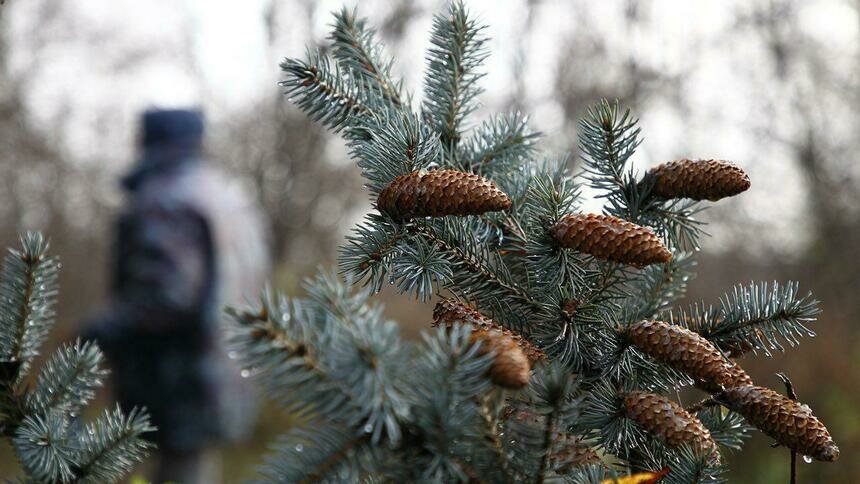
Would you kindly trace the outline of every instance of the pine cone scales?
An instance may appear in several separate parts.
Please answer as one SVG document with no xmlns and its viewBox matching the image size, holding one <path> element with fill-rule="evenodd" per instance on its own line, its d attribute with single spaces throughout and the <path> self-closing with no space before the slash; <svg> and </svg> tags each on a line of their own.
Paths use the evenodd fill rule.
<svg viewBox="0 0 860 484">
<path fill-rule="evenodd" d="M 613 216 L 594 214 L 566 214 L 551 229 L 552 236 L 561 246 L 589 254 L 599 259 L 624 263 L 640 267 L 657 263 L 664 263 L 671 260 L 672 254 L 651 230 Z"/>
<path fill-rule="evenodd" d="M 529 383 L 532 364 L 546 357 L 545 354 L 520 335 L 500 325 L 472 308 L 453 300 L 443 298 L 434 309 L 434 326 L 443 325 L 450 327 L 454 324 L 468 325 L 473 328 L 472 341 L 482 340 L 482 350 L 495 352 L 495 358 L 490 370 L 490 376 L 494 383 L 501 386 L 514 389 L 521 388 Z"/>
<path fill-rule="evenodd" d="M 716 201 L 723 198 L 733 196 L 746 191 L 751 185 L 748 175 L 740 168 L 730 162 L 719 160 L 695 160 L 683 159 L 662 164 L 649 171 L 646 176 L 654 177 L 655 181 L 652 191 L 653 195 L 663 198 L 689 198 L 695 200 L 705 200 Z"/>
<path fill-rule="evenodd" d="M 718 399 L 732 409 L 740 413 L 747 421 L 778 442 L 799 453 L 823 461 L 835 461 L 839 456 L 839 450 L 823 423 L 813 415 L 809 407 L 770 389 L 757 386 L 747 385 L 730 389 L 720 394 Z"/>
<path fill-rule="evenodd" d="M 452 170 L 435 170 L 414 172 L 398 176 L 383 189 L 378 198 L 377 205 L 379 210 L 396 219 L 402 220 L 419 217 L 432 217 L 452 215 L 461 216 L 509 209 L 512 203 L 509 197 L 495 186 L 492 182 L 478 175 Z"/>
<path fill-rule="evenodd" d="M 546 354 L 521 335 L 501 325 L 472 308 L 452 299 L 441 299 L 433 310 L 434 326 L 443 325 L 450 328 L 453 324 L 470 325 L 475 330 L 483 330 L 497 332 L 513 340 L 527 356 L 530 363 L 534 364 L 546 358 Z"/>
<path fill-rule="evenodd" d="M 704 390 L 714 393 L 740 385 L 752 385 L 752 380 L 740 366 L 729 360 L 709 341 L 697 333 L 677 325 L 651 320 L 644 320 L 629 326 L 627 333 L 633 345 L 653 358 L 693 378 L 697 385 Z"/>
<path fill-rule="evenodd" d="M 717 446 L 709 431 L 698 418 L 690 414 L 680 405 L 661 395 L 637 391 L 625 395 L 623 405 L 627 417 L 633 420 L 649 433 L 663 438 L 669 447 L 677 447 L 687 443 L 697 450 L 713 454 L 715 462 L 719 462 L 720 457 Z"/>
</svg>

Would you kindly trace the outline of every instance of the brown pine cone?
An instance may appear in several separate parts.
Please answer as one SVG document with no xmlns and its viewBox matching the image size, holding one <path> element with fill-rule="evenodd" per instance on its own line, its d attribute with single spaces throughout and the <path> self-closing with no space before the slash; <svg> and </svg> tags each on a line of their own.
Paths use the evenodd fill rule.
<svg viewBox="0 0 860 484">
<path fill-rule="evenodd" d="M 463 325 L 469 325 L 475 330 L 482 330 L 496 332 L 508 337 L 518 345 L 528 358 L 530 364 L 534 364 L 546 358 L 545 353 L 535 346 L 523 336 L 510 329 L 506 328 L 469 306 L 451 299 L 441 299 L 433 310 L 434 326 L 442 325 L 449 327 L 456 323 Z"/>
<path fill-rule="evenodd" d="M 589 254 L 599 259 L 624 263 L 639 267 L 657 263 L 665 263 L 671 260 L 672 254 L 651 230 L 613 216 L 594 214 L 566 214 L 551 229 L 552 236 L 561 246 Z"/>
<path fill-rule="evenodd" d="M 509 197 L 496 187 L 494 183 L 478 175 L 452 170 L 435 170 L 414 172 L 398 176 L 383 189 L 378 198 L 377 205 L 378 209 L 396 219 L 402 220 L 419 217 L 432 217 L 452 215 L 461 216 L 509 209 L 512 203 Z"/>
<path fill-rule="evenodd" d="M 648 171 L 645 177 L 654 177 L 655 182 L 651 193 L 657 197 L 670 199 L 675 198 L 689 198 L 695 200 L 705 200 L 716 201 L 723 198 L 733 196 L 746 191 L 751 185 L 748 175 L 740 168 L 730 162 L 719 160 L 695 160 L 683 159 L 662 164 Z"/>
<path fill-rule="evenodd" d="M 531 366 L 528 358 L 518 344 L 511 338 L 495 330 L 475 329 L 471 334 L 470 340 L 474 342 L 481 341 L 481 352 L 494 352 L 494 359 L 489 372 L 493 383 L 506 388 L 518 389 L 528 385 L 530 378 Z"/>
<path fill-rule="evenodd" d="M 624 408 L 626 415 L 640 425 L 644 430 L 653 435 L 661 437 L 669 447 L 676 447 L 687 444 L 700 451 L 712 454 L 715 462 L 719 462 L 720 456 L 717 446 L 709 431 L 698 418 L 690 414 L 680 405 L 661 395 L 637 391 L 627 393 L 624 399 Z"/>
<path fill-rule="evenodd" d="M 454 324 L 468 325 L 473 328 L 472 341 L 482 340 L 482 350 L 495 352 L 495 358 L 490 370 L 491 379 L 498 385 L 509 388 L 520 388 L 528 384 L 532 365 L 536 362 L 545 358 L 545 354 L 516 332 L 504 327 L 470 307 L 451 299 L 442 299 L 434 309 L 434 326 L 443 325 L 450 328 Z"/>
<path fill-rule="evenodd" d="M 743 415 L 747 421 L 781 444 L 803 455 L 812 457 L 818 460 L 833 462 L 839 457 L 839 450 L 823 423 L 813 415 L 809 407 L 768 388 L 749 385 L 729 389 L 717 395 L 717 400 Z"/>
<path fill-rule="evenodd" d="M 651 320 L 644 320 L 628 326 L 627 333 L 631 341 L 639 350 L 657 360 L 693 378 L 697 386 L 708 392 L 715 393 L 727 388 L 743 385 L 752 385 L 752 380 L 739 365 L 728 359 L 709 341 L 697 333 L 677 325 Z"/>
</svg>

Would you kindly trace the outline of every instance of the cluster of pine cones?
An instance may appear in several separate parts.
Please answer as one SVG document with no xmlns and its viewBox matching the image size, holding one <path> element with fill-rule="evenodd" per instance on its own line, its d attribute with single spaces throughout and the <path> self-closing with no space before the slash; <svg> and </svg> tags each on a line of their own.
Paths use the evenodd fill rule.
<svg viewBox="0 0 860 484">
<path fill-rule="evenodd" d="M 783 445 L 803 455 L 826 461 L 836 460 L 839 451 L 826 428 L 806 406 L 767 388 L 756 386 L 746 372 L 705 338 L 680 326 L 660 321 L 644 320 L 625 329 L 627 340 L 644 354 L 690 377 L 699 388 L 712 394 L 715 401 L 740 413 L 751 423 Z M 397 177 L 381 191 L 377 201 L 378 209 L 399 222 L 424 217 L 477 215 L 511 208 L 511 199 L 490 181 L 478 175 L 452 170 L 411 172 Z M 639 267 L 671 261 L 672 254 L 651 230 L 613 216 L 593 214 L 566 214 L 549 227 L 550 234 L 560 247 L 578 251 L 600 259 Z M 515 390 L 528 384 L 532 366 L 546 356 L 524 337 L 490 319 L 471 307 L 451 299 L 443 299 L 434 309 L 434 325 L 464 324 L 473 327 L 472 339 L 481 342 L 482 351 L 495 353 L 489 377 L 498 385 Z M 649 196 L 659 199 L 685 198 L 714 201 L 741 193 L 750 187 L 750 180 L 744 171 L 730 163 L 718 160 L 680 160 L 663 164 L 647 172 L 641 182 Z M 695 416 L 665 396 L 635 390 L 623 396 L 621 411 L 646 431 L 661 438 L 670 448 L 687 444 L 720 460 L 717 446 L 709 431 Z"/>
<path fill-rule="evenodd" d="M 660 321 L 645 320 L 626 327 L 626 336 L 632 345 L 646 355 L 690 377 L 699 388 L 713 394 L 715 401 L 743 415 L 747 421 L 783 445 L 801 454 L 823 461 L 834 461 L 840 453 L 823 423 L 813 415 L 808 407 L 765 387 L 756 386 L 746 372 L 701 335 L 680 326 Z M 673 402 L 660 395 L 635 392 L 627 396 L 624 402 L 627 415 L 642 426 L 645 430 L 660 436 L 671 446 L 686 443 L 705 451 L 716 449 L 713 439 L 698 419 Z"/>
<path fill-rule="evenodd" d="M 381 192 L 377 200 L 377 208 L 394 219 L 401 221 L 425 217 L 477 215 L 485 213 L 510 209 L 512 203 L 510 197 L 499 189 L 493 182 L 475 174 L 447 169 L 407 173 L 396 177 Z M 618 262 L 639 267 L 670 261 L 672 254 L 651 230 L 613 216 L 593 214 L 567 214 L 559 219 L 549 230 L 559 246 L 591 255 L 598 259 Z M 663 164 L 647 172 L 641 182 L 650 188 L 649 195 L 661 199 L 688 198 L 696 200 L 716 200 L 741 193 L 750 187 L 750 180 L 744 171 L 730 163 L 718 160 L 680 160 Z"/>
</svg>

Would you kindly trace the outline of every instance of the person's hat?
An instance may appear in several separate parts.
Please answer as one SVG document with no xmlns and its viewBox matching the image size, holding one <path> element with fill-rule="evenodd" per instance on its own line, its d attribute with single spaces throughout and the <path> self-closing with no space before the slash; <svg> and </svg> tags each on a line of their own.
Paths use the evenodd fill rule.
<svg viewBox="0 0 860 484">
<path fill-rule="evenodd" d="M 144 148 L 154 148 L 162 146 L 172 146 L 197 147 L 201 145 L 204 133 L 204 121 L 202 113 L 198 110 L 172 109 L 168 110 L 162 109 L 152 109 L 147 111 L 142 115 L 141 130 L 141 142 Z"/>
</svg>

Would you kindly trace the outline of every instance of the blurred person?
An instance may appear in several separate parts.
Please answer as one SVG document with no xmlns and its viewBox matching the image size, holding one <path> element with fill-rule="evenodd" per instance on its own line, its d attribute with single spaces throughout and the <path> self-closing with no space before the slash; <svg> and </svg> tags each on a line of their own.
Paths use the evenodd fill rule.
<svg viewBox="0 0 860 484">
<path fill-rule="evenodd" d="M 202 156 L 204 122 L 201 113 L 193 110 L 149 110 L 142 115 L 139 162 L 121 182 L 129 200 L 117 222 L 110 302 L 88 327 L 87 335 L 97 340 L 106 353 L 115 376 L 112 380 L 122 407 L 145 406 L 158 429 L 153 438 L 158 447 L 158 463 L 154 478 L 156 482 L 211 483 L 220 481 L 219 445 L 240 438 L 249 431 L 257 412 L 251 391 L 225 353 L 221 318 L 223 306 L 256 297 L 268 269 L 268 259 L 260 216 L 245 196 Z"/>
</svg>

